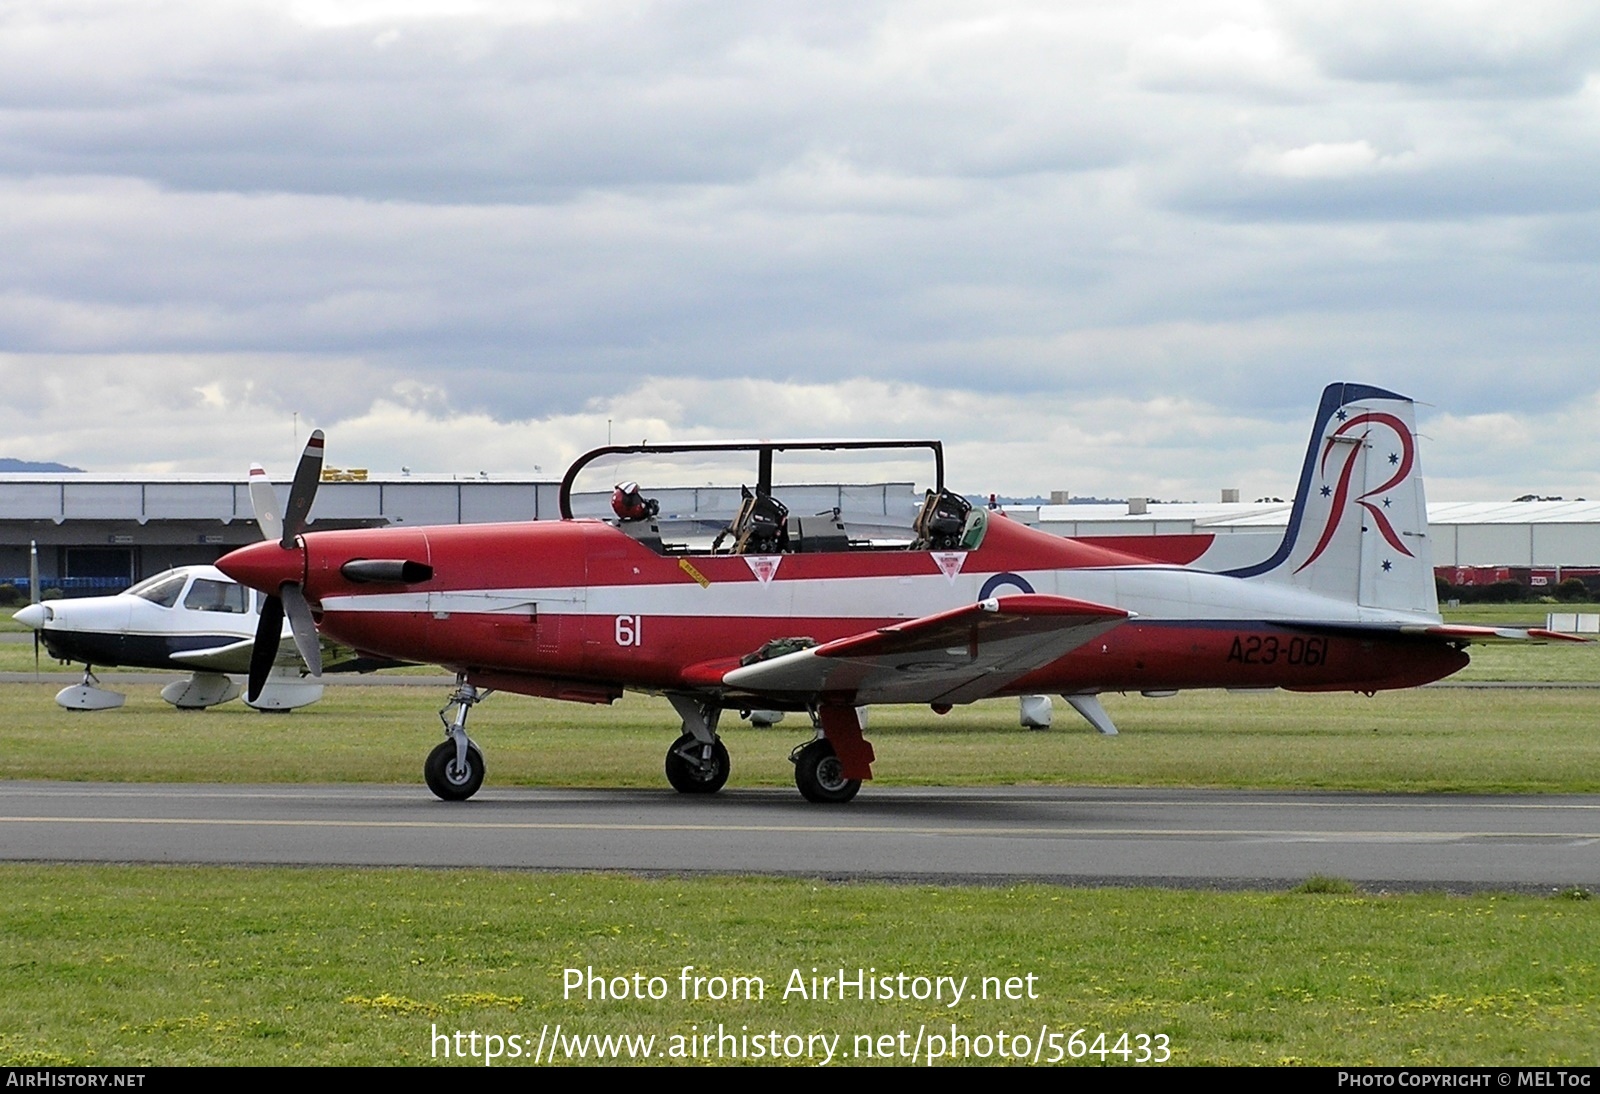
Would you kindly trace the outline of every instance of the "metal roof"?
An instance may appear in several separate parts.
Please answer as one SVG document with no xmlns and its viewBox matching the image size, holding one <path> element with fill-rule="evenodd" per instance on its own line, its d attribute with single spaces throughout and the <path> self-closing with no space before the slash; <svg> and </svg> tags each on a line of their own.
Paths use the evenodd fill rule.
<svg viewBox="0 0 1600 1094">
<path fill-rule="evenodd" d="M 1130 513 L 1127 503 L 1060 504 L 1038 506 L 1036 516 L 1027 508 L 1007 507 L 1011 516 L 1030 524 L 1046 525 L 1075 524 L 1128 524 L 1131 532 L 1140 525 L 1185 523 L 1195 531 L 1248 530 L 1287 527 L 1292 503 L 1284 502 L 1198 503 L 1148 503 L 1144 514 Z M 1500 502 L 1432 502 L 1427 506 L 1430 526 L 1498 524 L 1515 525 L 1538 524 L 1600 524 L 1600 501 Z"/>
</svg>

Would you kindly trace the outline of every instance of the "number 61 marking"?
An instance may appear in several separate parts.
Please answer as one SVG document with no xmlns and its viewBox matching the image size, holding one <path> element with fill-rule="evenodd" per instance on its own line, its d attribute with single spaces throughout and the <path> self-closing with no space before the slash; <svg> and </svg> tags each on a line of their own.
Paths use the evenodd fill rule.
<svg viewBox="0 0 1600 1094">
<path fill-rule="evenodd" d="M 618 615 L 615 620 L 615 640 L 617 645 L 621 647 L 636 647 L 642 645 L 642 617 L 635 615 Z"/>
</svg>

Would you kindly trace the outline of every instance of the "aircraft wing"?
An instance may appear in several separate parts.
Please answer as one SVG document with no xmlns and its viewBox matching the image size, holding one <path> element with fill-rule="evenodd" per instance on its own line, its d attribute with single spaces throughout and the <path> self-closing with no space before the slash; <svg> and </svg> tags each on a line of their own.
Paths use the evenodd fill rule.
<svg viewBox="0 0 1600 1094">
<path fill-rule="evenodd" d="M 722 678 L 723 685 L 757 694 L 798 697 L 830 693 L 846 695 L 856 704 L 905 702 L 966 703 L 993 694 L 1012 681 L 1047 664 L 1127 620 L 1133 614 L 1122 609 L 1052 595 L 1026 594 L 990 599 L 926 617 L 873 630 L 728 671 Z"/>
<path fill-rule="evenodd" d="M 251 655 L 254 643 L 253 638 L 246 638 L 223 645 L 173 653 L 169 659 L 191 666 L 197 670 L 225 673 L 244 674 L 249 672 Z M 305 671 L 305 665 L 292 643 L 280 643 L 279 651 L 274 663 L 279 668 L 293 667 Z"/>
<path fill-rule="evenodd" d="M 251 650 L 253 645 L 253 639 L 243 639 L 223 645 L 172 653 L 169 659 L 192 666 L 198 670 L 226 673 L 248 673 Z"/>
</svg>

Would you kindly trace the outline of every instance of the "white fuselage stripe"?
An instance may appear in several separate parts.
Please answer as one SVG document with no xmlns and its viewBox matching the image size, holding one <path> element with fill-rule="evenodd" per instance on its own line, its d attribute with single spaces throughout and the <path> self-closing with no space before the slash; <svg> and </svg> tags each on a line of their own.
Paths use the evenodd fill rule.
<svg viewBox="0 0 1600 1094">
<path fill-rule="evenodd" d="M 391 592 L 324 597 L 320 603 L 326 612 L 463 614 L 648 615 L 674 617 L 914 619 L 974 602 L 992 573 L 969 573 L 950 581 L 943 574 L 828 578 L 799 581 L 685 583 Z M 1377 611 L 1283 586 L 1173 568 L 1140 567 L 1030 571 L 1018 574 L 1037 592 L 1129 609 L 1139 617 L 1155 620 L 1234 619 L 1431 623 L 1438 618 L 1419 614 Z M 1024 591 L 1007 583 L 989 594 L 1003 596 Z"/>
</svg>

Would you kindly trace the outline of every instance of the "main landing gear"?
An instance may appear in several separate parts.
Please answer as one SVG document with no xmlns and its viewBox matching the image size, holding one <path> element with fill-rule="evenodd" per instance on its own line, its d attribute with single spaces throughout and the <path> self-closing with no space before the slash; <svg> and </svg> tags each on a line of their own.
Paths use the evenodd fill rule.
<svg viewBox="0 0 1600 1094">
<path fill-rule="evenodd" d="M 809 802 L 840 805 L 856 797 L 863 780 L 872 778 L 871 765 L 875 758 L 871 744 L 863 738 L 866 709 L 826 703 L 811 712 L 817 736 L 795 748 L 789 758 L 795 766 L 796 787 Z M 672 787 L 683 794 L 712 794 L 720 790 L 729 778 L 730 766 L 728 751 L 716 732 L 722 708 L 691 695 L 671 694 L 667 696 L 682 719 L 683 732 L 666 752 L 665 773 Z"/>
<path fill-rule="evenodd" d="M 682 695 L 668 695 L 669 700 L 682 718 L 684 732 L 668 750 L 665 759 L 665 775 L 674 789 L 684 794 L 713 794 L 725 785 L 731 770 L 730 758 L 726 748 L 715 732 L 721 712 L 719 708 Z"/>
<path fill-rule="evenodd" d="M 480 691 L 459 675 L 456 688 L 439 714 L 445 728 L 447 739 L 431 751 L 424 765 L 424 776 L 429 789 L 443 801 L 460 801 L 468 799 L 478 791 L 484 779 L 485 767 L 482 753 L 466 734 L 466 721 L 471 707 L 493 693 L 489 690 Z M 454 720 L 445 717 L 453 705 L 456 709 Z"/>
<path fill-rule="evenodd" d="M 812 713 L 818 736 L 794 749 L 789 758 L 794 765 L 796 787 L 808 801 L 819 804 L 841 804 L 852 800 L 860 790 L 861 782 L 872 777 L 870 764 L 876 759 L 872 747 L 863 737 L 866 709 L 824 704 Z"/>
<path fill-rule="evenodd" d="M 861 780 L 843 778 L 841 763 L 831 744 L 823 737 L 819 736 L 796 747 L 790 754 L 790 760 L 795 766 L 795 783 L 801 794 L 810 802 L 821 804 L 841 804 L 854 798 L 860 789 Z"/>
</svg>

